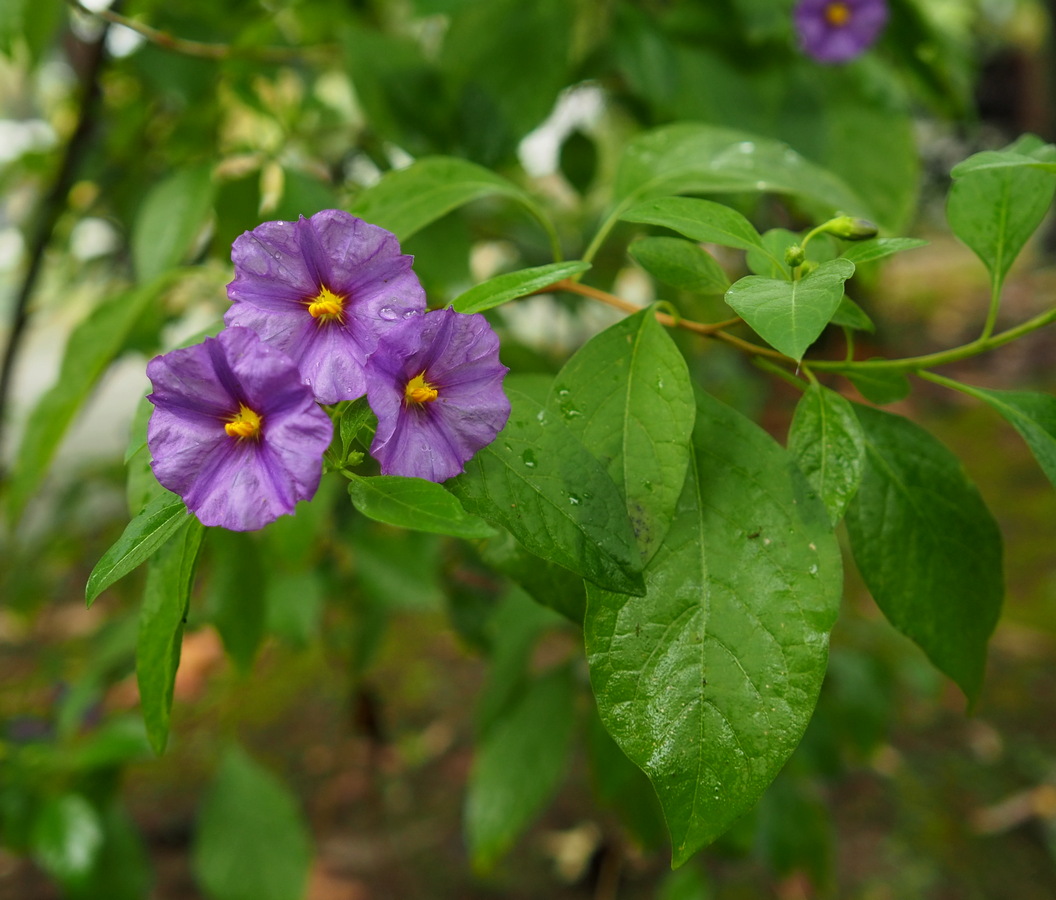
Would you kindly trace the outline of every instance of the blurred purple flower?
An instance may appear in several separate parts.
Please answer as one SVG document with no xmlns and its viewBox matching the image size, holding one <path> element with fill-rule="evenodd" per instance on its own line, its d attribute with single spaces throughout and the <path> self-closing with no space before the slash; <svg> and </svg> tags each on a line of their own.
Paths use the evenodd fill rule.
<svg viewBox="0 0 1056 900">
<path fill-rule="evenodd" d="M 508 369 L 498 361 L 499 340 L 483 316 L 462 314 L 446 308 L 400 324 L 380 339 L 377 350 L 369 360 L 368 400 L 379 421 L 371 449 L 384 474 L 414 476 L 439 483 L 464 471 L 464 465 L 478 450 L 492 442 L 509 417 L 510 405 L 501 385 Z"/>
<path fill-rule="evenodd" d="M 862 54 L 879 36 L 889 18 L 886 0 L 800 0 L 794 11 L 794 20 L 801 47 L 805 53 L 821 63 L 834 64 L 847 62 Z"/>
<path fill-rule="evenodd" d="M 322 459 L 332 437 L 332 422 L 300 380 L 293 361 L 245 328 L 233 327 L 197 345 L 172 351 L 150 361 L 146 370 L 155 390 L 147 397 L 155 406 L 147 429 L 153 472 L 162 485 L 180 496 L 203 524 L 241 531 L 257 530 L 280 516 L 292 512 L 297 502 L 314 496 L 321 478 Z"/>
<path fill-rule="evenodd" d="M 290 356 L 320 403 L 332 403 L 361 396 L 367 391 L 362 367 L 383 332 L 404 319 L 425 312 L 425 294 L 411 266 L 414 257 L 402 254 L 395 235 L 340 210 L 325 210 L 296 222 L 268 221 L 236 238 L 232 251 L 236 277 L 227 287 L 233 304 L 224 317 L 226 325 L 249 327 L 268 343 Z"/>
</svg>

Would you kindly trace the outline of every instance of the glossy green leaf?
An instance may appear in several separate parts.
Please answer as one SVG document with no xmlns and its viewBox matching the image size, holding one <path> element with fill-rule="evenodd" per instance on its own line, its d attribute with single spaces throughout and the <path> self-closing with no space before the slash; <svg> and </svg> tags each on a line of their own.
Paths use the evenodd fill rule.
<svg viewBox="0 0 1056 900">
<path fill-rule="evenodd" d="M 632 763 L 605 729 L 595 708 L 591 708 L 587 716 L 585 734 L 586 751 L 590 765 L 591 781 L 599 803 L 615 811 L 623 825 L 641 846 L 648 850 L 657 850 L 666 842 L 667 832 L 661 807 L 649 781 L 641 769 Z"/>
<path fill-rule="evenodd" d="M 1002 539 L 994 519 L 957 458 L 933 436 L 905 418 L 863 406 L 854 407 L 865 432 L 866 463 L 861 484 L 845 518 L 855 561 L 870 592 L 892 625 L 920 645 L 936 667 L 951 677 L 974 704 L 982 684 L 988 641 L 998 619 L 1003 598 Z"/>
<path fill-rule="evenodd" d="M 790 428 L 788 440 L 789 451 L 828 509 L 831 523 L 835 525 L 843 516 L 860 483 L 864 464 L 864 435 L 851 403 L 839 394 L 815 383 L 810 385 L 797 406 Z"/>
<path fill-rule="evenodd" d="M 875 324 L 865 311 L 854 301 L 844 295 L 830 321 L 835 325 L 875 334 Z"/>
<path fill-rule="evenodd" d="M 682 193 L 700 193 L 764 191 L 790 195 L 816 203 L 829 211 L 868 216 L 866 206 L 847 185 L 834 175 L 809 162 L 785 144 L 745 132 L 709 125 L 684 122 L 653 129 L 635 137 L 625 148 L 616 173 L 615 194 L 618 204 L 624 208 L 651 197 Z"/>
<path fill-rule="evenodd" d="M 89 878 L 104 843 L 104 830 L 98 812 L 83 795 L 75 793 L 67 793 L 44 800 L 34 819 L 30 837 L 31 852 L 40 866 L 59 882 L 73 888 Z"/>
<path fill-rule="evenodd" d="M 136 656 L 136 671 L 143 718 L 152 747 L 159 755 L 164 751 L 168 736 L 175 677 L 179 662 L 192 580 L 204 529 L 196 519 L 188 517 L 187 524 L 172 537 L 152 558 L 149 565 L 140 617 Z"/>
<path fill-rule="evenodd" d="M 555 377 L 547 406 L 601 463 L 626 500 L 626 507 L 643 560 L 648 560 L 659 547 L 668 528 L 683 485 L 690 456 L 690 442 L 695 412 L 688 366 L 669 334 L 657 321 L 654 309 L 645 309 L 604 330 L 576 352 Z"/>
<path fill-rule="evenodd" d="M 694 454 L 671 529 L 645 571 L 647 596 L 631 598 L 589 586 L 585 636 L 591 679 L 603 723 L 629 758 L 647 773 L 659 797 L 673 842 L 673 863 L 679 866 L 752 807 L 796 747 L 811 716 L 825 672 L 829 631 L 836 618 L 842 586 L 840 553 L 822 503 L 811 497 L 803 476 L 782 448 L 753 423 L 707 395 L 700 395 L 693 439 Z"/>
<path fill-rule="evenodd" d="M 206 895 L 214 900 L 301 900 L 305 892 L 312 855 L 311 836 L 294 797 L 285 785 L 236 746 L 232 746 L 225 753 L 215 780 L 201 808 L 191 858 L 193 870 Z"/>
<path fill-rule="evenodd" d="M 852 260 L 856 265 L 881 259 L 897 253 L 928 245 L 926 240 L 902 237 L 898 238 L 887 238 L 879 237 L 846 245 L 841 254 L 842 258 Z"/>
<path fill-rule="evenodd" d="M 954 234 L 977 254 L 988 270 L 995 290 L 999 289 L 1015 259 L 1047 213 L 1056 191 L 1056 167 L 1050 170 L 1034 165 L 1011 165 L 995 167 L 976 167 L 961 165 L 948 195 L 947 217 Z M 1015 154 L 1016 144 L 1010 151 Z"/>
<path fill-rule="evenodd" d="M 202 165 L 179 169 L 152 188 L 144 198 L 132 228 L 131 245 L 133 264 L 140 281 L 150 281 L 182 261 L 205 224 L 213 203 L 215 192 L 210 165 Z"/>
<path fill-rule="evenodd" d="M 950 174 L 955 180 L 977 172 L 1013 168 L 1027 168 L 1056 174 L 1056 162 L 1051 158 L 1037 157 L 1027 153 L 1009 150 L 1001 151 L 984 151 L 974 154 L 953 167 Z"/>
<path fill-rule="evenodd" d="M 993 390 L 979 388 L 961 384 L 959 389 L 986 402 L 1001 414 L 1021 435 L 1035 457 L 1039 465 L 1050 481 L 1056 488 L 1056 396 L 1040 392 Z"/>
<path fill-rule="evenodd" d="M 730 282 L 725 272 L 712 255 L 694 242 L 672 237 L 648 237 L 634 241 L 627 250 L 634 260 L 651 275 L 664 284 L 694 293 L 705 294 L 722 294 L 729 286 Z"/>
<path fill-rule="evenodd" d="M 582 578 L 566 568 L 544 560 L 530 553 L 508 532 L 503 530 L 502 534 L 487 541 L 481 549 L 481 557 L 487 565 L 511 579 L 518 585 L 536 602 L 561 614 L 578 626 L 582 625 L 585 606 L 585 590 Z"/>
<path fill-rule="evenodd" d="M 456 298 L 451 305 L 458 312 L 468 314 L 482 312 L 507 302 L 539 291 L 563 279 L 588 270 L 591 264 L 581 261 L 570 261 L 549 264 L 500 275 L 476 285 Z"/>
<path fill-rule="evenodd" d="M 467 514 L 458 499 L 439 484 L 418 478 L 384 475 L 369 477 L 355 475 L 350 480 L 348 489 L 353 505 L 362 513 L 371 519 L 400 527 L 466 538 L 483 538 L 495 534 L 494 529 L 481 519 Z"/>
<path fill-rule="evenodd" d="M 844 292 L 844 283 L 854 274 L 854 264 L 845 259 L 835 259 L 821 264 L 809 275 L 796 281 L 747 276 L 734 283 L 725 295 L 726 302 L 763 338 L 776 349 L 798 361 L 820 335 L 838 308 Z"/>
<path fill-rule="evenodd" d="M 568 761 L 574 718 L 572 673 L 569 667 L 561 667 L 529 683 L 517 701 L 496 719 L 479 743 L 468 783 L 465 813 L 465 829 L 471 857 L 477 870 L 488 870 L 512 845 L 545 806 L 559 785 Z"/>
<path fill-rule="evenodd" d="M 475 163 L 451 157 L 427 157 L 418 160 L 406 168 L 389 172 L 382 180 L 359 196 L 351 210 L 357 216 L 391 231 L 402 241 L 453 210 L 474 200 L 492 196 L 502 196 L 514 200 L 538 218 L 546 220 L 532 199 L 512 182 Z"/>
<path fill-rule="evenodd" d="M 629 222 L 657 225 L 669 228 L 695 241 L 712 243 L 744 250 L 753 249 L 765 250 L 761 237 L 752 224 L 740 213 L 726 205 L 702 199 L 681 197 L 664 197 L 634 205 L 620 217 Z"/>
<path fill-rule="evenodd" d="M 73 330 L 68 341 L 57 382 L 42 397 L 28 419 L 12 471 L 8 499 L 8 512 L 12 521 L 17 521 L 29 500 L 38 488 L 67 430 L 106 368 L 122 350 L 136 322 L 171 281 L 171 276 L 164 276 L 145 286 L 122 293 L 99 306 Z"/>
<path fill-rule="evenodd" d="M 530 553 L 571 570 L 613 590 L 633 593 L 642 591 L 640 555 L 621 494 L 603 467 L 565 426 L 564 419 L 517 390 L 507 390 L 513 409 L 504 431 L 467 464 L 466 473 L 447 483 L 468 512 L 500 525 L 510 531 Z"/>
<path fill-rule="evenodd" d="M 101 592 L 150 558 L 175 531 L 189 522 L 189 515 L 182 499 L 169 491 L 163 491 L 129 522 L 122 534 L 97 562 L 88 579 L 85 591 L 86 602 L 89 607 Z"/>
<path fill-rule="evenodd" d="M 864 367 L 843 373 L 867 400 L 880 405 L 885 405 L 902 400 L 911 393 L 911 384 L 904 371 L 891 368 Z"/>
</svg>

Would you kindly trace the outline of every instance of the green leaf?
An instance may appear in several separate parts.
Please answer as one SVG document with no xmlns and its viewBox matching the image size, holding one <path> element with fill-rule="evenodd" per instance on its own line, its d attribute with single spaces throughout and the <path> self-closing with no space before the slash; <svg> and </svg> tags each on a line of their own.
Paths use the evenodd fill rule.
<svg viewBox="0 0 1056 900">
<path fill-rule="evenodd" d="M 539 604 L 560 613 L 578 626 L 582 625 L 585 606 L 585 591 L 582 578 L 564 567 L 546 561 L 530 553 L 508 532 L 503 530 L 501 534 L 487 541 L 481 549 L 481 557 L 487 565 L 511 579 Z"/>
<path fill-rule="evenodd" d="M 911 391 L 911 385 L 904 371 L 890 368 L 864 367 L 843 372 L 845 375 L 866 399 L 879 405 L 886 405 L 904 399 Z"/>
<path fill-rule="evenodd" d="M 815 383 L 810 385 L 797 406 L 789 432 L 788 448 L 813 488 L 817 491 L 829 512 L 830 522 L 834 525 L 842 518 L 861 481 L 864 464 L 864 435 L 851 403 L 839 394 Z"/>
<path fill-rule="evenodd" d="M 697 244 L 683 239 L 667 237 L 648 237 L 634 241 L 627 250 L 641 267 L 662 283 L 694 293 L 703 294 L 720 294 L 725 292 L 730 283 L 726 274 L 714 257 Z"/>
<path fill-rule="evenodd" d="M 602 805 L 615 811 L 626 829 L 643 848 L 651 851 L 659 849 L 666 840 L 666 831 L 662 810 L 649 781 L 641 769 L 632 763 L 605 729 L 594 707 L 587 715 L 585 741 L 595 794 Z"/>
<path fill-rule="evenodd" d="M 846 522 L 855 560 L 870 593 L 893 626 L 916 642 L 939 669 L 951 677 L 973 704 L 981 688 L 986 659 L 987 643 L 999 617 L 1003 595 L 1002 544 L 998 526 L 956 457 L 931 435 L 907 419 L 865 406 L 855 407 L 864 430 L 867 454 L 862 483 L 848 510 Z"/>
<path fill-rule="evenodd" d="M 351 452 L 355 451 L 355 445 L 362 430 L 370 431 L 363 442 L 364 446 L 368 446 L 376 428 L 376 419 L 365 397 L 353 401 L 347 402 L 341 411 L 339 422 L 339 433 L 342 461 L 347 461 Z"/>
<path fill-rule="evenodd" d="M 99 306 L 73 330 L 68 341 L 57 382 L 43 396 L 29 417 L 12 471 L 8 500 L 8 514 L 13 523 L 19 519 L 27 503 L 39 486 L 68 427 L 107 367 L 122 350 L 136 322 L 169 284 L 173 277 L 168 274 L 142 287 L 122 293 Z"/>
<path fill-rule="evenodd" d="M 875 334 L 875 324 L 865 311 L 854 301 L 844 295 L 830 321 L 834 325 Z"/>
<path fill-rule="evenodd" d="M 690 440 L 695 414 L 691 383 L 687 364 L 666 330 L 657 321 L 654 309 L 645 309 L 608 328 L 579 349 L 556 376 L 546 406 L 563 419 L 568 429 L 601 463 L 626 500 L 626 507 L 644 562 L 658 549 L 667 531 L 683 485 L 690 456 Z"/>
<path fill-rule="evenodd" d="M 506 390 L 512 405 L 510 420 L 494 442 L 477 453 L 467 465 L 466 473 L 447 483 L 468 512 L 507 528 L 530 553 L 569 569 L 615 591 L 641 592 L 641 558 L 621 494 L 602 466 L 566 427 L 561 416 L 548 411 L 530 397 L 516 390 Z"/>
<path fill-rule="evenodd" d="M 119 539 L 108 549 L 96 564 L 88 579 L 85 592 L 86 602 L 89 607 L 101 592 L 140 565 L 153 555 L 177 529 L 188 523 L 189 515 L 181 498 L 165 490 L 153 500 L 129 522 Z"/>
<path fill-rule="evenodd" d="M 266 595 L 267 586 L 272 574 L 261 552 L 255 535 L 216 528 L 211 531 L 208 544 L 211 556 L 209 600 L 210 618 L 221 637 L 226 651 L 241 672 L 246 673 L 251 667 L 263 636 L 268 611 Z"/>
<path fill-rule="evenodd" d="M 458 499 L 439 484 L 419 478 L 388 476 L 365 477 L 354 475 L 350 480 L 348 490 L 352 502 L 359 511 L 375 521 L 406 528 L 472 539 L 489 537 L 495 533 L 493 528 L 479 518 L 467 514 Z"/>
<path fill-rule="evenodd" d="M 800 740 L 816 701 L 826 667 L 828 633 L 836 618 L 842 586 L 840 553 L 823 506 L 809 495 L 804 478 L 785 451 L 753 423 L 707 395 L 700 395 L 693 439 L 694 454 L 671 529 L 645 571 L 647 596 L 634 599 L 589 586 L 585 638 L 592 683 L 603 723 L 629 758 L 647 773 L 658 795 L 672 836 L 674 865 L 680 865 L 753 807 Z"/>
<path fill-rule="evenodd" d="M 104 843 L 104 831 L 98 812 L 83 795 L 75 793 L 66 793 L 44 801 L 34 819 L 30 839 L 32 854 L 41 867 L 59 882 L 72 888 L 88 879 Z"/>
<path fill-rule="evenodd" d="M 286 786 L 237 747 L 232 745 L 224 755 L 216 779 L 201 808 L 192 854 L 193 871 L 206 894 L 214 900 L 300 900 L 304 896 L 312 854 L 310 834 L 294 798 Z"/>
<path fill-rule="evenodd" d="M 653 129 L 637 136 L 625 148 L 616 173 L 615 196 L 623 209 L 646 198 L 681 193 L 700 193 L 764 191 L 791 195 L 817 204 L 827 211 L 869 216 L 870 212 L 854 192 L 836 176 L 809 162 L 785 144 L 745 132 L 708 125 L 684 122 Z"/>
<path fill-rule="evenodd" d="M 148 192 L 141 205 L 133 225 L 130 241 L 134 268 L 140 281 L 150 281 L 182 261 L 205 223 L 212 207 L 215 192 L 210 166 L 202 165 L 180 169 L 160 182 Z"/>
<path fill-rule="evenodd" d="M 947 204 L 947 217 L 953 233 L 976 254 L 988 269 L 994 291 L 999 290 L 1011 266 L 1027 241 L 1046 215 L 1056 191 L 1056 168 L 1047 169 L 1031 165 L 1011 165 L 1001 167 L 961 168 L 949 192 Z"/>
<path fill-rule="evenodd" d="M 796 281 L 747 276 L 734 283 L 725 294 L 726 302 L 764 339 L 776 349 L 793 359 L 800 360 L 805 352 L 820 335 L 835 313 L 843 296 L 844 282 L 854 274 L 854 264 L 845 259 L 834 259 L 821 264 L 809 275 Z"/>
<path fill-rule="evenodd" d="M 634 205 L 620 217 L 624 220 L 638 223 L 658 225 L 669 228 L 695 241 L 712 243 L 744 250 L 757 249 L 767 252 L 759 233 L 743 215 L 726 205 L 702 199 L 678 197 L 666 197 Z"/>
<path fill-rule="evenodd" d="M 406 168 L 389 172 L 376 184 L 358 197 L 351 211 L 365 220 L 392 231 L 401 242 L 453 210 L 474 200 L 491 196 L 502 196 L 515 200 L 543 223 L 547 221 L 534 200 L 512 182 L 475 163 L 451 157 L 427 157 L 418 160 Z"/>
<path fill-rule="evenodd" d="M 1039 392 L 992 390 L 959 384 L 958 389 L 986 402 L 1001 414 L 1022 436 L 1049 480 L 1056 488 L 1056 396 Z"/>
<path fill-rule="evenodd" d="M 841 255 L 843 259 L 848 259 L 858 265 L 887 257 L 896 253 L 928 245 L 926 240 L 911 238 L 885 238 L 879 237 L 864 241 L 853 243 L 846 246 Z"/>
<path fill-rule="evenodd" d="M 497 276 L 475 286 L 457 297 L 451 304 L 456 311 L 468 314 L 482 312 L 507 302 L 539 291 L 563 279 L 590 269 L 590 263 L 579 261 L 568 261 L 539 266 Z"/>
<path fill-rule="evenodd" d="M 568 760 L 574 719 L 572 674 L 569 667 L 561 667 L 529 683 L 520 698 L 496 720 L 480 742 L 468 782 L 465 815 L 467 841 L 474 867 L 487 871 L 508 850 L 546 804 L 560 784 Z"/>
<path fill-rule="evenodd" d="M 1056 174 L 1056 162 L 1051 158 L 1046 158 L 1010 150 L 984 151 L 975 154 L 954 166 L 951 172 L 951 177 L 958 179 L 977 172 L 1013 168 L 1027 168 Z M 1051 149 L 1052 145 L 1046 145 Z"/>
<path fill-rule="evenodd" d="M 150 561 L 141 612 L 136 654 L 136 671 L 143 718 L 152 747 L 158 755 L 164 752 L 168 735 L 175 677 L 179 662 L 192 578 L 204 530 L 198 520 L 188 516 L 186 525 L 165 544 Z"/>
</svg>

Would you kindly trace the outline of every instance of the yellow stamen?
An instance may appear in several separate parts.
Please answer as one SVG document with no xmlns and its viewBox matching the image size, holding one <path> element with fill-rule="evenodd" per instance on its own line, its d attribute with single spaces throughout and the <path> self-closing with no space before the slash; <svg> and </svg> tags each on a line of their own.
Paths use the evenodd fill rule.
<svg viewBox="0 0 1056 900">
<path fill-rule="evenodd" d="M 311 316 L 324 322 L 334 320 L 343 321 L 344 297 L 335 294 L 325 286 L 321 286 L 319 293 L 313 300 L 309 301 L 308 310 Z"/>
<path fill-rule="evenodd" d="M 425 380 L 425 372 L 423 371 L 408 382 L 405 389 L 405 401 L 420 404 L 428 402 L 432 402 L 438 397 L 438 390 L 431 384 Z"/>
<path fill-rule="evenodd" d="M 245 405 L 240 403 L 240 408 L 238 413 L 231 417 L 224 427 L 227 434 L 240 440 L 248 438 L 259 439 L 262 423 L 262 417 Z"/>
<path fill-rule="evenodd" d="M 849 23 L 851 16 L 851 11 L 847 4 L 843 2 L 830 2 L 825 8 L 824 14 L 828 24 L 834 27 L 842 27 Z"/>
</svg>

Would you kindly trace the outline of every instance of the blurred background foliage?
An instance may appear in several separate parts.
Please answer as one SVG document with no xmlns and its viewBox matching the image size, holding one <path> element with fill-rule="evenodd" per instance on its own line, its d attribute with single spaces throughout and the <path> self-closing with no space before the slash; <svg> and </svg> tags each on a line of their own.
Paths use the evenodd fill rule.
<svg viewBox="0 0 1056 900">
<path fill-rule="evenodd" d="M 136 711 L 134 656 L 143 572 L 122 581 L 87 612 L 82 597 L 87 572 L 127 522 L 123 456 L 147 358 L 214 323 L 225 310 L 231 240 L 261 221 L 348 207 L 385 173 L 426 155 L 460 156 L 511 177 L 544 203 L 568 259 L 581 254 L 611 193 L 616 159 L 630 135 L 671 121 L 698 120 L 778 138 L 855 186 L 887 234 L 912 232 L 933 240 L 926 262 L 908 257 L 871 276 L 879 349 L 893 343 L 905 354 L 976 332 L 986 310 L 985 273 L 938 228 L 949 166 L 978 148 L 1001 146 L 1024 130 L 1056 139 L 1049 8 L 1036 0 L 890 0 L 891 23 L 876 48 L 847 66 L 821 67 L 796 50 L 789 0 L 134 0 L 119 3 L 3 0 L 0 15 L 0 307 L 6 327 L 0 414 L 6 510 L 0 593 L 0 898 L 140 898 L 601 897 L 1047 898 L 1056 895 L 1056 736 L 1047 710 L 1056 687 L 1056 570 L 1051 552 L 1056 503 L 1025 449 L 991 413 L 924 389 L 906 406 L 962 454 L 1007 535 L 1008 601 L 978 715 L 969 718 L 917 650 L 886 627 L 852 571 L 819 710 L 802 746 L 755 812 L 684 869 L 666 873 L 665 831 L 648 786 L 601 729 L 577 658 L 581 637 L 565 618 L 542 607 L 553 572 L 523 572 L 493 544 L 486 568 L 473 545 L 384 527 L 360 517 L 333 491 L 254 536 L 210 532 L 187 624 L 168 753 L 153 758 Z M 405 242 L 434 307 L 495 272 L 551 261 L 546 235 L 518 209 L 488 199 L 456 211 Z M 505 362 L 519 372 L 549 372 L 611 316 L 562 298 L 538 298 L 495 312 Z M 702 347 L 679 335 L 696 378 L 783 437 L 795 397 L 719 345 Z M 1052 333 L 967 366 L 976 384 L 1054 389 Z M 505 799 L 505 827 L 467 853 L 461 805 L 481 804 L 487 764 L 548 785 Z M 588 279 L 641 302 L 652 296 L 625 249 L 636 228 L 619 225 Z M 1005 303 L 1030 312 L 1055 286 L 1050 230 L 1019 268 Z M 732 198 L 760 224 L 796 227 L 797 211 L 768 198 Z M 542 753 L 521 739 L 543 729 L 568 732 Z M 521 731 L 498 733 L 496 711 L 513 709 Z M 71 331 L 86 348 L 59 366 Z"/>
</svg>

